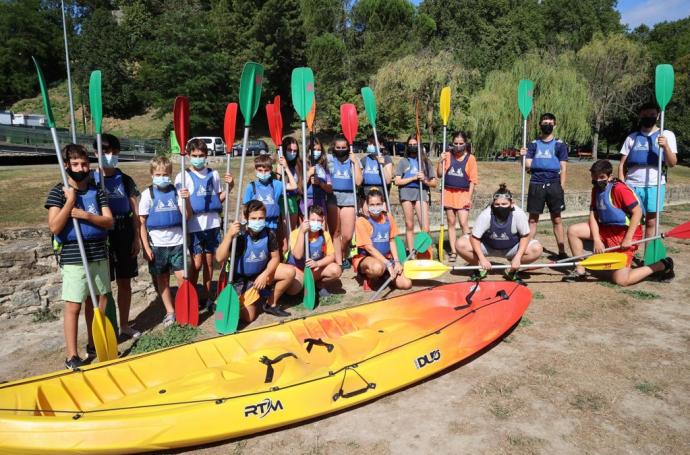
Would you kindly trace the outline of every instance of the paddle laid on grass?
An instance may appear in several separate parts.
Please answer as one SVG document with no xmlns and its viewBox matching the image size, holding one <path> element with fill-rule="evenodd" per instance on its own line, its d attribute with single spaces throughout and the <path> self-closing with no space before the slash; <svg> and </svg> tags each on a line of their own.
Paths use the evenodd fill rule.
<svg viewBox="0 0 690 455">
<path fill-rule="evenodd" d="M 91 73 L 89 84 L 89 102 L 93 126 L 96 135 L 97 153 L 101 190 L 107 195 L 105 187 L 105 175 L 102 158 L 102 121 L 103 113 L 102 109 L 101 70 L 96 70 Z M 113 326 L 116 336 L 119 334 L 119 329 L 117 313 L 117 308 L 111 291 L 106 294 L 107 301 L 105 310 L 105 314 Z"/>
<path fill-rule="evenodd" d="M 306 121 L 307 115 L 311 109 L 315 99 L 314 86 L 314 76 L 311 68 L 305 67 L 294 68 L 291 77 L 291 91 L 293 106 L 301 120 L 302 140 L 303 211 L 306 218 L 308 212 L 307 201 L 307 158 L 306 151 L 307 147 L 306 136 Z M 305 308 L 311 310 L 315 307 L 316 301 L 316 297 L 315 282 L 312 270 L 308 267 L 304 268 L 304 295 L 303 304 Z M 305 232 L 305 257 L 310 257 L 308 232 Z"/>
<path fill-rule="evenodd" d="M 450 104 L 451 92 L 450 87 L 445 87 L 441 90 L 440 99 L 440 114 L 443 125 L 443 140 L 442 151 L 447 152 L 447 127 L 450 114 Z M 441 223 L 440 228 L 438 252 L 440 262 L 444 261 L 444 237 L 445 225 L 444 198 L 445 178 L 446 172 L 444 168 L 441 179 L 441 185 L 440 190 L 441 194 L 440 217 Z"/>
<path fill-rule="evenodd" d="M 71 218 L 78 245 L 86 280 L 94 311 L 94 316 L 91 328 L 98 361 L 104 361 L 117 358 L 117 338 L 110 320 L 104 317 L 98 305 L 98 301 L 85 250 L 84 241 L 81 234 L 79 222 L 76 218 Z M 36 70 L 48 126 L 50 129 L 59 165 L 62 181 L 65 188 L 69 187 L 64 161 L 61 152 L 54 118 L 46 84 L 41 70 L 36 60 L 32 57 Z"/>
<path fill-rule="evenodd" d="M 377 157 L 381 158 L 381 148 L 378 139 L 376 126 L 377 114 L 377 105 L 375 95 L 370 87 L 362 87 L 361 92 L 367 118 L 372 128 L 377 153 Z M 387 184 L 383 165 L 379 162 L 379 171 L 381 178 L 383 192 L 385 199 L 386 209 L 388 213 L 391 213 L 391 207 Z"/>
<path fill-rule="evenodd" d="M 230 156 L 232 152 L 232 146 L 234 142 L 236 131 L 236 127 L 237 111 L 238 107 L 237 103 L 228 103 L 226 109 L 224 120 L 224 137 L 226 145 L 226 174 L 230 174 Z M 225 183 L 225 190 L 224 211 L 223 220 L 223 234 L 227 234 L 229 219 L 230 189 L 229 184 Z M 221 268 L 217 284 L 217 295 L 220 294 L 227 284 L 228 272 L 228 266 L 227 262 L 221 266 Z M 242 192 L 240 190 L 238 194 Z"/>
<path fill-rule="evenodd" d="M 175 314 L 177 322 L 181 325 L 190 325 L 194 327 L 198 326 L 199 318 L 198 297 L 195 284 L 188 281 L 188 265 L 187 258 L 188 252 L 186 200 L 182 205 L 183 251 L 183 258 L 184 266 L 182 283 L 179 285 L 175 300 Z M 173 114 L 173 119 L 174 129 L 177 141 L 180 146 L 181 170 L 181 184 L 182 188 L 186 188 L 186 171 L 185 164 L 186 146 L 189 133 L 189 101 L 187 97 L 183 96 L 178 96 L 175 100 Z"/>
<path fill-rule="evenodd" d="M 269 130 L 271 138 L 279 158 L 283 158 L 282 147 L 282 115 L 280 109 L 280 97 L 278 94 L 274 99 L 274 104 L 268 103 L 266 106 L 266 113 Z M 285 219 L 285 238 L 288 239 L 288 249 L 291 230 L 291 226 L 286 185 L 286 176 L 285 169 L 281 164 L 282 197 L 283 201 L 283 211 Z"/>
<path fill-rule="evenodd" d="M 518 99 L 518 106 L 523 119 L 523 148 L 527 147 L 527 119 L 532 109 L 534 84 L 531 80 L 524 79 L 519 81 L 517 97 Z M 526 156 L 522 156 L 522 172 L 521 176 L 522 180 L 521 189 L 521 207 L 524 211 L 525 205 L 525 190 L 526 168 Z"/>
<path fill-rule="evenodd" d="M 661 109 L 659 137 L 663 136 L 665 116 L 665 109 L 672 96 L 674 88 L 674 70 L 671 64 L 661 64 L 656 66 L 655 83 L 655 94 L 657 103 Z M 666 249 L 661 239 L 656 239 L 647 245 L 645 252 L 644 261 L 645 265 L 651 265 L 666 257 Z M 657 180 L 656 205 L 657 209 L 655 223 L 655 232 L 659 233 L 660 227 L 660 223 L 661 191 L 662 165 L 664 157 L 664 151 L 659 147 L 658 153 L 657 170 Z"/>
<path fill-rule="evenodd" d="M 415 107 L 415 116 L 416 134 L 418 153 L 417 157 L 418 161 L 419 172 L 422 172 L 426 177 L 426 163 L 423 159 L 421 137 L 421 132 L 419 120 L 419 100 L 416 100 Z M 425 213 L 423 201 L 423 181 L 419 179 L 419 189 L 420 217 L 421 215 L 420 231 L 425 231 Z M 427 249 L 419 252 L 422 259 L 431 259 L 432 255 L 431 249 Z"/>
<path fill-rule="evenodd" d="M 244 119 L 244 130 L 240 164 L 239 168 L 240 172 L 238 188 L 243 188 L 245 161 L 251 121 L 258 109 L 262 88 L 264 69 L 262 65 L 254 62 L 247 62 L 242 71 L 240 83 L 240 100 L 239 107 Z M 231 252 L 229 262 L 229 274 L 228 283 L 218 297 L 216 301 L 215 324 L 216 331 L 221 334 L 227 334 L 235 332 L 239 323 L 240 309 L 240 298 L 232 284 L 234 279 L 237 236 L 232 241 Z M 237 194 L 234 218 L 236 223 L 240 218 L 241 197 L 241 189 Z"/>
<path fill-rule="evenodd" d="M 350 154 L 354 153 L 353 145 L 358 129 L 358 117 L 355 105 L 347 103 L 340 106 L 340 112 L 341 128 L 350 148 Z M 355 206 L 355 215 L 357 211 L 357 189 L 355 177 L 355 164 L 351 162 L 351 172 L 353 192 L 353 198 Z M 355 235 L 353 232 L 350 255 L 352 258 L 356 253 L 356 240 Z"/>
<path fill-rule="evenodd" d="M 409 253 L 405 259 L 408 260 L 419 250 L 428 250 L 432 243 L 432 238 L 427 232 L 420 232 L 415 235 L 413 250 Z M 368 301 L 371 302 L 377 299 L 378 297 L 394 278 L 394 277 L 390 275 Z M 402 260 L 405 254 L 404 243 L 402 250 L 397 249 L 398 257 L 401 261 L 401 263 L 407 262 Z"/>
<path fill-rule="evenodd" d="M 646 242 L 659 240 L 665 238 L 690 239 L 690 222 L 685 222 L 662 234 L 632 242 L 631 245 L 641 244 Z M 584 258 L 589 257 L 596 254 L 592 252 L 578 256 L 566 258 L 556 261 L 557 263 L 566 262 L 570 262 L 574 260 L 578 260 Z M 606 252 L 613 251 L 620 249 L 621 245 L 607 248 L 602 251 Z M 646 263 L 645 261 L 645 265 L 652 265 Z M 666 257 L 667 256 L 663 256 L 662 259 Z"/>
<path fill-rule="evenodd" d="M 617 270 L 625 267 L 627 263 L 627 256 L 623 253 L 604 253 L 594 255 L 581 261 L 574 261 L 562 263 L 524 264 L 519 269 L 529 269 L 547 267 L 569 267 L 579 265 L 591 270 Z M 459 271 L 478 270 L 482 266 L 448 266 L 437 261 L 425 260 L 411 260 L 404 263 L 404 275 L 408 278 L 414 280 L 432 279 L 451 271 Z M 491 270 L 510 269 L 511 265 L 494 265 Z"/>
</svg>

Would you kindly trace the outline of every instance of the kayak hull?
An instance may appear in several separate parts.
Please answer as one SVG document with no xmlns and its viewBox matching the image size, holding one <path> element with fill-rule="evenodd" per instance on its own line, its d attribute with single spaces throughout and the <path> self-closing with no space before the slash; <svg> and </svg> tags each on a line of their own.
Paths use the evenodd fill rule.
<svg viewBox="0 0 690 455">
<path fill-rule="evenodd" d="M 532 298 L 527 287 L 505 282 L 482 282 L 468 306 L 464 300 L 474 283 L 456 283 L 379 301 L 133 357 L 96 364 L 77 372 L 60 372 L 0 385 L 0 451 L 8 453 L 128 453 L 192 446 L 266 431 L 345 409 L 413 384 L 472 356 L 502 336 L 518 322 Z"/>
</svg>

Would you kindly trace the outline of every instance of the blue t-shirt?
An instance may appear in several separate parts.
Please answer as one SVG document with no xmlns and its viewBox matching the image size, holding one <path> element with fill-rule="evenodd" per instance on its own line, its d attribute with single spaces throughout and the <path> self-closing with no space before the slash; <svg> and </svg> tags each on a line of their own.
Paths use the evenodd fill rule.
<svg viewBox="0 0 690 455">
<path fill-rule="evenodd" d="M 532 159 L 531 178 L 530 183 L 542 184 L 560 182 L 560 170 L 544 170 L 535 168 L 535 158 L 537 154 L 537 140 L 528 143 L 526 159 Z M 554 155 L 554 159 L 557 159 L 560 167 L 560 161 L 568 161 L 568 149 L 566 144 L 559 139 L 554 139 L 551 141 L 541 143 L 544 145 L 549 145 L 555 140 Z"/>
</svg>

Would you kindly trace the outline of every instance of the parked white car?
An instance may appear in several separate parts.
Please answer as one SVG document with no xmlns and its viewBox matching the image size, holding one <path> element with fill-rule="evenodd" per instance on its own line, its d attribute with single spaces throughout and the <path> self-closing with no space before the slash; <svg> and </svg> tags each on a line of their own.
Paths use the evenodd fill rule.
<svg viewBox="0 0 690 455">
<path fill-rule="evenodd" d="M 189 140 L 198 139 L 203 140 L 207 146 L 209 155 L 213 156 L 225 154 L 226 152 L 225 143 L 221 137 L 194 137 Z"/>
</svg>

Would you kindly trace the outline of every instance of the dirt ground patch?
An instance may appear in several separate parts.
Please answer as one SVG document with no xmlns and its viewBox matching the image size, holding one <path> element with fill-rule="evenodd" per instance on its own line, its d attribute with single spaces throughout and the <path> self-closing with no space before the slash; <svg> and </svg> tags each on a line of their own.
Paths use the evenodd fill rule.
<svg viewBox="0 0 690 455">
<path fill-rule="evenodd" d="M 317 454 L 460 453 L 690 453 L 690 310 L 687 299 L 690 256 L 690 241 L 667 240 L 667 248 L 677 263 L 676 278 L 671 284 L 645 282 L 627 290 L 593 281 L 584 283 L 560 283 L 561 273 L 554 270 L 534 271 L 527 282 L 535 297 L 518 327 L 500 343 L 471 362 L 412 387 L 357 408 L 305 424 L 253 437 L 190 449 L 190 453 L 210 454 L 277 453 Z M 26 318 L 0 322 L 3 340 L 0 344 L 0 380 L 11 380 L 61 369 L 64 357 L 61 320 L 37 324 Z M 138 329 L 155 329 L 163 314 L 159 302 L 136 302 L 133 311 Z M 342 307 L 369 297 L 360 291 L 350 272 L 343 279 L 344 292 L 316 311 Z M 689 220 L 690 206 L 677 206 L 662 217 L 664 230 Z M 540 227 L 538 236 L 550 250 L 555 246 L 547 223 Z M 211 319 L 202 323 L 202 337 L 215 336 Z M 442 280 L 447 282 L 467 279 L 460 275 L 445 275 Z M 273 318 L 262 315 L 254 326 L 273 322 Z M 307 314 L 306 310 L 295 307 L 292 314 L 299 316 Z M 119 349 L 126 352 L 129 343 L 122 344 Z M 83 321 L 80 347 L 84 344 Z"/>
</svg>

